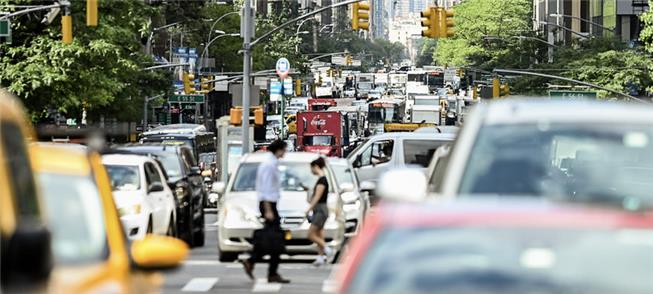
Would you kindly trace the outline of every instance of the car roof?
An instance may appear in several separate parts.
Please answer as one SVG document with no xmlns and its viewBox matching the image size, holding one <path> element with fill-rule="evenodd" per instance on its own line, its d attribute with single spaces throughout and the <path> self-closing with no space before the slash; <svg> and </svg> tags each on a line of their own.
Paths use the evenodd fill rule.
<svg viewBox="0 0 653 294">
<path fill-rule="evenodd" d="M 35 169 L 40 172 L 49 172 L 59 174 L 90 175 L 91 169 L 86 152 L 77 148 L 71 148 L 63 146 L 36 144 L 30 144 L 30 156 Z"/>
<path fill-rule="evenodd" d="M 573 122 L 635 124 L 653 124 L 653 106 L 634 103 L 588 100 L 575 100 L 549 99 L 543 98 L 541 99 L 507 99 L 482 105 L 480 108 L 484 114 L 483 124 L 508 124 L 554 122 L 573 123 Z"/>
<path fill-rule="evenodd" d="M 188 148 L 183 146 L 177 145 L 169 145 L 158 143 L 153 143 L 149 144 L 145 143 L 143 144 L 127 144 L 119 146 L 116 146 L 116 149 L 123 150 L 131 151 L 137 153 L 158 153 L 165 152 L 174 153 L 178 153 L 178 150 L 182 148 Z"/>
<path fill-rule="evenodd" d="M 455 139 L 456 135 L 455 133 L 431 133 L 417 132 L 419 133 L 411 132 L 391 132 L 389 133 L 385 133 L 372 136 L 370 139 L 400 139 L 398 138 L 407 139 L 414 139 L 435 140 L 451 140 Z"/>
<path fill-rule="evenodd" d="M 142 155 L 130 154 L 108 154 L 102 156 L 102 160 L 103 164 L 120 165 L 141 165 L 147 162 L 152 161 L 147 157 Z"/>
<path fill-rule="evenodd" d="M 305 152 L 287 152 L 283 158 L 279 161 L 286 162 L 302 162 L 309 163 L 314 160 L 321 156 L 317 153 Z M 261 162 L 267 159 L 267 152 L 258 152 L 256 153 L 250 153 L 243 157 L 242 162 Z"/>
<path fill-rule="evenodd" d="M 381 221 L 385 226 L 398 227 L 441 227 L 462 226 L 473 227 L 477 226 L 490 227 L 521 228 L 593 229 L 639 228 L 648 229 L 653 229 L 653 211 L 643 212 L 635 212 L 604 206 L 591 206 L 566 202 L 556 202 L 545 199 L 514 198 L 510 197 L 494 198 L 489 196 L 482 198 L 460 198 L 448 201 L 411 203 L 381 203 L 377 212 L 382 219 Z"/>
<path fill-rule="evenodd" d="M 330 157 L 329 159 L 328 157 L 328 162 L 332 165 L 344 166 L 348 166 L 350 165 L 349 162 L 346 158 Z"/>
</svg>

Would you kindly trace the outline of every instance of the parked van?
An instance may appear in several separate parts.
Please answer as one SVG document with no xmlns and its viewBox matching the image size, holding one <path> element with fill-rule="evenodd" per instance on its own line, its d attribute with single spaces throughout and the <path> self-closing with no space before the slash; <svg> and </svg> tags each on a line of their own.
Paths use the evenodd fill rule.
<svg viewBox="0 0 653 294">
<path fill-rule="evenodd" d="M 452 142 L 455 138 L 455 134 L 447 133 L 417 133 L 397 132 L 395 133 L 387 133 L 371 137 L 368 141 L 352 152 L 348 157 L 348 159 L 356 170 L 359 178 L 361 182 L 369 181 L 375 183 L 378 181 L 379 176 L 389 169 L 402 168 L 408 166 L 413 166 L 425 169 L 429 164 L 435 150 L 442 145 Z"/>
</svg>

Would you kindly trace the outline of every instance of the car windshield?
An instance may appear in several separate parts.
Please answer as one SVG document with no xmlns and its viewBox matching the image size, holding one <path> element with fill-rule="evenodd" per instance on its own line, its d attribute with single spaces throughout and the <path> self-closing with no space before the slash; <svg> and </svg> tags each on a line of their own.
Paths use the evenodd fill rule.
<svg viewBox="0 0 653 294">
<path fill-rule="evenodd" d="M 339 184 L 348 183 L 354 184 L 354 176 L 351 171 L 346 165 L 334 164 L 333 166 L 332 164 L 333 173 L 334 173 Z"/>
<path fill-rule="evenodd" d="M 279 175 L 281 183 L 281 189 L 285 191 L 305 191 L 305 188 L 312 188 L 318 179 L 311 172 L 309 163 L 296 163 L 280 162 L 279 167 Z M 257 169 L 260 163 L 242 163 L 238 169 L 232 190 L 233 192 L 248 191 L 255 191 L 255 186 Z"/>
<path fill-rule="evenodd" d="M 460 187 L 460 194 L 526 195 L 560 197 L 577 201 L 590 201 L 621 205 L 628 209 L 638 209 L 653 204 L 653 180 L 653 131 L 650 126 L 561 124 L 525 125 L 494 125 L 483 127 L 469 158 Z"/>
<path fill-rule="evenodd" d="M 384 123 L 399 122 L 399 114 L 396 110 L 397 107 L 386 107 L 370 106 L 368 114 L 368 121 L 372 123 Z"/>
<path fill-rule="evenodd" d="M 304 145 L 309 146 L 330 146 L 332 145 L 333 137 L 331 136 L 305 136 L 303 140 Z"/>
<path fill-rule="evenodd" d="M 56 263 L 67 264 L 85 264 L 103 260 L 108 256 L 104 218 L 104 214 L 97 187 L 91 178 L 86 176 L 67 175 L 48 173 L 41 173 L 39 177 L 48 217 L 48 224 L 52 234 L 52 250 Z"/>
<path fill-rule="evenodd" d="M 181 177 L 182 173 L 182 167 L 179 159 L 176 155 L 172 154 L 157 154 L 157 159 L 161 162 L 164 167 L 169 178 L 173 179 Z"/>
<path fill-rule="evenodd" d="M 105 165 L 108 174 L 110 179 L 113 191 L 134 191 L 139 190 L 141 185 L 140 180 L 140 176 L 139 167 L 135 165 Z"/>
<path fill-rule="evenodd" d="M 346 292 L 351 293 L 461 293 L 653 293 L 653 284 L 650 279 L 650 274 L 653 269 L 653 232 L 646 230 L 596 230 L 512 228 L 491 229 L 485 228 L 399 228 L 386 231 L 380 235 L 366 252 Z"/>
</svg>

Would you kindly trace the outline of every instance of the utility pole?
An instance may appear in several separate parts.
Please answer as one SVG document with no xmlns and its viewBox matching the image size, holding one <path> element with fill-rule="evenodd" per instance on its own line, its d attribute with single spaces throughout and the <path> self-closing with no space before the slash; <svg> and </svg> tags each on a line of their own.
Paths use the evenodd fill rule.
<svg viewBox="0 0 653 294">
<path fill-rule="evenodd" d="M 243 38 L 243 74 L 242 105 L 243 109 L 242 114 L 242 155 L 249 153 L 249 123 L 250 101 L 250 82 L 251 60 L 250 43 L 251 39 L 252 25 L 251 0 L 245 0 L 244 6 L 241 18 L 242 19 L 241 34 Z"/>
</svg>

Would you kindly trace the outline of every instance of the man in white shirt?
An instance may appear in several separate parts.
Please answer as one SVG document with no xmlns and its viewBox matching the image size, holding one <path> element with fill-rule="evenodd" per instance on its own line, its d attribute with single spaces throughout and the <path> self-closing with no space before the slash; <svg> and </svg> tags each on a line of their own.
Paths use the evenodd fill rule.
<svg viewBox="0 0 653 294">
<path fill-rule="evenodd" d="M 285 155 L 287 145 L 284 141 L 278 140 L 271 143 L 268 149 L 267 158 L 261 163 L 257 169 L 257 173 L 255 187 L 259 203 L 259 207 L 261 214 L 265 219 L 265 225 L 266 229 L 283 234 L 280 225 L 280 218 L 277 209 L 277 203 L 279 199 L 281 191 L 278 166 L 279 164 L 279 159 Z M 281 277 L 277 271 L 280 260 L 280 252 L 265 252 L 255 244 L 254 248 L 249 259 L 244 261 L 243 264 L 245 271 L 250 278 L 254 279 L 253 272 L 254 266 L 257 261 L 265 255 L 270 255 L 268 274 L 268 282 L 273 283 L 289 283 L 290 281 Z M 275 239 L 278 241 L 283 241 L 281 236 L 281 240 Z M 261 240 L 254 240 L 255 243 Z"/>
</svg>

